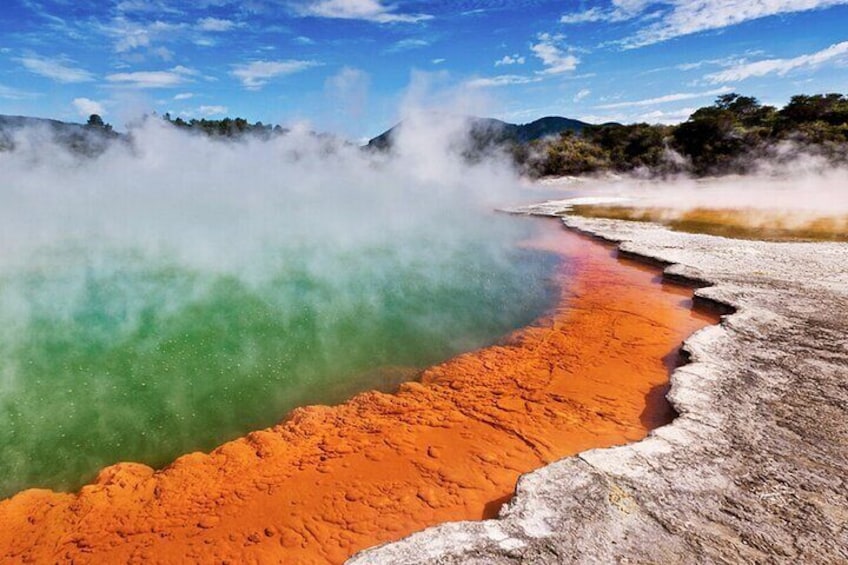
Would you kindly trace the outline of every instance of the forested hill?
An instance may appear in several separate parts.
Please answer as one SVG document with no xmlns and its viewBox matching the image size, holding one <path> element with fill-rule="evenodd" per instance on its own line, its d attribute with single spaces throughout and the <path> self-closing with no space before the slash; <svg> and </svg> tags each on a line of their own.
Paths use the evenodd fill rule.
<svg viewBox="0 0 848 565">
<path fill-rule="evenodd" d="M 550 116 L 539 119 L 527 124 L 518 125 L 491 118 L 469 118 L 470 134 L 473 140 L 481 146 L 487 146 L 495 144 L 516 143 L 520 144 L 542 139 L 549 136 L 556 136 L 565 130 L 578 133 L 591 124 L 577 120 L 556 116 Z M 367 147 L 372 149 L 383 150 L 389 149 L 400 128 L 405 124 L 401 122 L 368 142 Z"/>
<path fill-rule="evenodd" d="M 686 173 L 698 176 L 749 173 L 764 160 L 775 161 L 785 160 L 804 152 L 833 163 L 848 164 L 848 97 L 838 93 L 793 96 L 788 104 L 781 108 L 761 104 L 756 98 L 733 93 L 720 95 L 712 105 L 698 109 L 683 123 L 675 125 L 609 123 L 598 125 L 557 117 L 548 117 L 523 125 L 509 124 L 498 120 L 470 118 L 470 146 L 463 151 L 466 156 L 474 160 L 493 148 L 510 154 L 521 172 L 532 177 L 593 174 L 602 172 L 635 173 L 646 176 Z M 402 123 L 368 142 L 369 149 L 388 150 Z"/>
<path fill-rule="evenodd" d="M 20 116 L 0 115 L 0 131 L 5 131 L 27 127 L 46 127 L 60 129 L 64 128 L 71 129 L 83 128 L 83 124 L 78 124 L 63 122 L 57 120 L 31 117 Z"/>
<path fill-rule="evenodd" d="M 788 104 L 781 109 L 761 104 L 756 98 L 730 93 L 718 97 L 712 105 L 698 109 L 684 122 L 678 125 L 610 124 L 584 127 L 579 135 L 565 130 L 557 138 L 537 140 L 511 146 L 513 157 L 522 171 L 531 176 L 582 175 L 609 171 L 625 173 L 637 172 L 647 176 L 683 172 L 698 176 L 748 173 L 764 159 L 774 162 L 794 157 L 803 152 L 837 164 L 848 164 L 848 97 L 838 93 L 793 96 Z"/>
<path fill-rule="evenodd" d="M 69 123 L 51 119 L 18 116 L 0 115 L 0 151 L 15 149 L 15 138 L 18 132 L 26 128 L 44 132 L 51 137 L 53 141 L 68 147 L 78 153 L 91 156 L 102 153 L 111 141 L 121 138 L 122 136 L 113 131 L 111 126 L 103 122 L 99 115 L 92 115 L 87 124 Z"/>
</svg>

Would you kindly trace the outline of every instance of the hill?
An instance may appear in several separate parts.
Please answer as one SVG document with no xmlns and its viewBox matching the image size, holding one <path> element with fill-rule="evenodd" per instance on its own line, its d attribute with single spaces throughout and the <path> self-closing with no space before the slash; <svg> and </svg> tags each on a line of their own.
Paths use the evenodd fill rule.
<svg viewBox="0 0 848 565">
<path fill-rule="evenodd" d="M 569 131 L 579 133 L 592 124 L 573 119 L 556 116 L 550 116 L 541 118 L 526 124 L 514 124 L 491 118 L 480 118 L 474 117 L 468 118 L 471 124 L 470 135 L 478 145 L 486 146 L 510 142 L 520 144 L 559 135 L 562 131 Z M 402 122 L 368 141 L 367 147 L 371 149 L 384 150 L 391 148 L 393 138 L 403 126 Z"/>
<path fill-rule="evenodd" d="M 111 141 L 124 137 L 113 131 L 110 125 L 104 123 L 99 118 L 86 124 L 73 123 L 50 119 L 20 116 L 0 115 L 0 151 L 13 150 L 16 145 L 16 137 L 21 130 L 28 128 L 44 131 L 50 136 L 55 143 L 66 147 L 75 152 L 91 156 L 102 153 Z"/>
</svg>

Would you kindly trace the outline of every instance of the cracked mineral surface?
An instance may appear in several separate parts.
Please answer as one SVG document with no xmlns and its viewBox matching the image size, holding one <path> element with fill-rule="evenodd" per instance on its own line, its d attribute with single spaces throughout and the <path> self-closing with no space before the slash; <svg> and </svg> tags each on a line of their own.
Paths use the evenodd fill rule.
<svg viewBox="0 0 848 565">
<path fill-rule="evenodd" d="M 848 249 L 848 245 L 825 243 L 768 243 L 671 232 L 659 225 L 568 217 L 565 225 L 618 244 L 625 254 L 668 265 L 666 277 L 701 282 L 695 298 L 728 308 L 721 325 L 702 329 L 684 342 L 691 362 L 672 373 L 670 399 L 679 416 L 671 424 L 654 430 L 647 439 L 625 446 L 581 452 L 521 477 L 515 496 L 494 520 L 445 524 L 355 556 L 350 563 L 598 563 L 848 563 Z"/>
</svg>

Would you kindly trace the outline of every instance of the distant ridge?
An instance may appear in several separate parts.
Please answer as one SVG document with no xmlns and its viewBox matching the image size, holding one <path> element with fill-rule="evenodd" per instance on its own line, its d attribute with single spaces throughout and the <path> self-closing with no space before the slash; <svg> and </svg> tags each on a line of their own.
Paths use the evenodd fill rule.
<svg viewBox="0 0 848 565">
<path fill-rule="evenodd" d="M 0 151 L 13 149 L 15 145 L 15 131 L 27 128 L 43 128 L 48 130 L 53 137 L 54 141 L 80 154 L 95 155 L 102 153 L 110 141 L 124 137 L 113 131 L 110 126 L 102 125 L 89 125 L 59 121 L 54 119 L 7 115 L 0 115 Z"/>
<path fill-rule="evenodd" d="M 565 131 L 579 133 L 593 125 L 579 120 L 557 116 L 547 116 L 526 124 L 514 124 L 491 118 L 469 117 L 470 134 L 476 145 L 482 147 L 506 143 L 516 143 L 521 144 L 550 137 L 554 137 Z M 125 137 L 110 130 L 79 123 L 67 122 L 53 119 L 0 114 L 0 150 L 12 148 L 13 142 L 13 132 L 28 127 L 40 127 L 49 129 L 57 141 L 80 149 L 82 145 L 91 145 L 93 133 L 96 141 L 103 141 L 109 138 L 121 138 Z M 391 147 L 393 137 L 404 124 L 401 122 L 368 142 L 367 148 L 384 150 Z"/>
<path fill-rule="evenodd" d="M 84 128 L 82 124 L 64 122 L 53 119 L 19 116 L 14 115 L 0 115 L 0 129 L 8 129 L 10 128 L 17 129 L 25 127 L 30 127 L 46 125 L 55 128 Z"/>
<path fill-rule="evenodd" d="M 580 133 L 583 129 L 593 125 L 579 120 L 556 116 L 547 116 L 526 124 L 514 124 L 491 118 L 469 118 L 472 138 L 485 144 L 512 142 L 517 143 L 524 143 L 552 136 L 556 136 L 565 131 Z M 367 147 L 373 149 L 384 150 L 391 147 L 393 137 L 402 126 L 402 122 L 368 141 Z"/>
<path fill-rule="evenodd" d="M 559 134 L 564 131 L 571 131 L 579 134 L 584 128 L 593 125 L 579 120 L 557 116 L 547 116 L 526 124 L 514 126 L 511 124 L 507 124 L 508 127 L 514 128 L 514 136 L 518 142 L 528 142 Z"/>
</svg>

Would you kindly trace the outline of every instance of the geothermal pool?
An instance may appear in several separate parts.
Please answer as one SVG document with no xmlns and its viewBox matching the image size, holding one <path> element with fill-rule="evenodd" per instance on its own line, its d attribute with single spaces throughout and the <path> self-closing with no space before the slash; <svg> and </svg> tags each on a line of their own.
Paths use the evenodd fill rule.
<svg viewBox="0 0 848 565">
<path fill-rule="evenodd" d="M 338 402 L 361 390 L 392 390 L 397 383 L 413 379 L 419 370 L 464 351 L 484 346 L 538 317 L 555 299 L 556 289 L 550 280 L 558 262 L 554 254 L 515 245 L 540 226 L 535 221 L 492 214 L 483 230 L 447 245 L 437 237 L 417 241 L 420 246 L 432 246 L 431 252 L 410 252 L 407 245 L 358 245 L 351 249 L 281 238 L 252 251 L 248 267 L 233 270 L 182 260 L 180 255 L 132 241 L 53 238 L 17 261 L 0 262 L 0 498 L 27 487 L 73 490 L 92 479 L 100 468 L 119 461 L 138 461 L 157 467 L 193 450 L 208 450 L 232 438 L 278 423 L 295 406 Z"/>
<path fill-rule="evenodd" d="M 209 452 L 184 455 L 159 472 L 141 464 L 122 463 L 104 469 L 94 482 L 72 495 L 32 489 L 0 503 L 0 560 L 37 562 L 76 559 L 125 563 L 163 561 L 340 563 L 362 548 L 397 539 L 436 523 L 493 517 L 513 492 L 519 475 L 562 457 L 588 449 L 636 441 L 674 416 L 663 398 L 680 342 L 697 329 L 718 320 L 714 315 L 692 310 L 691 289 L 662 283 L 658 270 L 616 258 L 614 250 L 563 230 L 557 221 L 537 222 L 548 230 L 523 246 L 560 253 L 556 304 L 545 315 L 494 344 L 425 369 L 418 382 L 403 384 L 394 395 L 370 390 L 334 407 L 314 406 L 295 410 L 283 424 L 249 433 Z"/>
<path fill-rule="evenodd" d="M 563 231 L 560 224 L 490 213 L 522 192 L 512 172 L 492 161 L 470 166 L 428 135 L 408 139 L 391 158 L 295 133 L 264 143 L 221 144 L 148 122 L 126 145 L 117 145 L 95 160 L 82 160 L 36 140 L 0 157 L 0 422 L 0 497 L 34 486 L 77 491 L 74 495 L 31 489 L 0 503 L 0 552 L 6 560 L 56 561 L 83 555 L 107 562 L 141 562 L 170 557 L 172 561 L 266 561 L 341 562 L 355 551 L 443 521 L 493 516 L 514 489 L 517 475 L 574 452 L 637 440 L 670 417 L 662 397 L 676 349 L 689 333 L 713 321 L 694 316 L 688 291 L 657 285 L 657 274 L 618 263 L 610 250 Z"/>
</svg>

